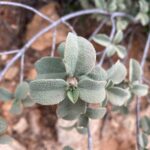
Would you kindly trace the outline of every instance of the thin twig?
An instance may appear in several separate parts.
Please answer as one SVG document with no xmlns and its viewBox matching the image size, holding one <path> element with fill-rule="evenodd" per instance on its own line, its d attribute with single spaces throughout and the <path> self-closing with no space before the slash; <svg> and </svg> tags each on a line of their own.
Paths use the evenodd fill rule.
<svg viewBox="0 0 150 150">
<path fill-rule="evenodd" d="M 94 36 L 100 31 L 107 21 L 109 19 L 104 19 L 98 26 L 94 31 L 90 37 L 89 36 L 89 41 L 91 41 Z"/>
<path fill-rule="evenodd" d="M 10 50 L 12 51 L 0 52 L 0 55 L 5 55 L 14 54 L 19 52 L 19 50 Z"/>
<path fill-rule="evenodd" d="M 116 28 L 115 17 L 117 16 L 114 14 L 111 16 L 112 28 L 110 35 L 110 40 L 112 41 L 113 38 L 115 34 Z M 107 49 L 107 46 L 104 50 L 103 54 L 98 64 L 100 66 L 102 66 L 103 63 L 105 58 L 108 47 Z M 117 14 L 118 14 L 118 13 L 117 12 Z M 119 16 L 120 16 L 120 15 L 119 14 Z"/>
<path fill-rule="evenodd" d="M 90 127 L 90 121 L 87 128 L 88 132 L 88 150 L 93 150 L 93 144 L 91 132 Z"/>
<path fill-rule="evenodd" d="M 136 99 L 136 136 L 137 150 L 140 150 L 139 138 L 140 130 L 140 114 L 141 100 L 138 96 Z M 144 68 L 145 60 L 146 62 L 146 57 L 147 57 L 150 45 L 150 32 L 149 32 L 147 41 L 145 47 L 143 56 L 141 62 L 141 67 Z M 143 76 L 141 79 L 141 82 L 143 82 Z"/>
<path fill-rule="evenodd" d="M 53 23 L 54 21 L 46 15 L 32 7 L 24 4 L 15 2 L 2 1 L 1 0 L 0 5 L 12 6 L 16 7 L 20 7 L 31 11 L 38 15 L 49 22 L 49 23 Z M 73 32 L 75 32 L 73 28 L 68 22 L 64 21 L 65 22 L 61 22 L 63 23 Z"/>
<path fill-rule="evenodd" d="M 2 72 L 1 70 L 0 76 L 0 80 L 1 82 L 2 78 L 7 71 L 18 59 L 19 58 L 20 58 L 22 54 L 24 54 L 29 47 L 40 37 L 47 32 L 57 26 L 63 22 L 75 17 L 83 15 L 86 15 L 96 13 L 102 14 L 107 16 L 111 16 L 113 14 L 109 13 L 108 12 L 98 9 L 90 9 L 88 10 L 83 10 L 76 12 L 70 14 L 65 16 L 54 22 L 50 25 L 49 25 L 40 31 L 27 42 L 20 50 L 9 62 L 6 66 Z M 135 21 L 133 17 L 121 12 L 119 13 L 120 12 L 116 12 L 114 13 L 113 13 L 114 16 L 115 14 L 116 13 L 120 15 L 118 16 L 126 17 L 130 17 L 128 18 L 133 20 L 131 21 Z"/>
<path fill-rule="evenodd" d="M 23 81 L 24 77 L 24 63 L 25 55 L 24 53 L 21 57 L 20 68 L 20 83 Z"/>
<path fill-rule="evenodd" d="M 56 27 L 53 32 L 52 45 L 51 53 L 51 57 L 55 57 L 54 56 L 56 45 L 56 40 L 57 32 Z"/>
</svg>

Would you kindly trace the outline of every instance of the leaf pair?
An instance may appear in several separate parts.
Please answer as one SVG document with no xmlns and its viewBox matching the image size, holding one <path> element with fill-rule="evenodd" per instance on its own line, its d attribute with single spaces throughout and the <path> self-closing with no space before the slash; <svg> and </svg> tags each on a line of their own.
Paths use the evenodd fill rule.
<svg viewBox="0 0 150 150">
<path fill-rule="evenodd" d="M 5 134 L 7 129 L 7 125 L 6 121 L 2 118 L 0 116 L 0 144 L 7 144 L 11 142 L 12 142 L 13 139 L 9 136 L 6 134 Z"/>
<path fill-rule="evenodd" d="M 122 41 L 123 37 L 123 34 L 121 30 L 119 30 L 115 36 L 112 42 L 109 37 L 107 35 L 103 34 L 99 34 L 94 37 L 93 38 L 94 42 L 96 42 L 96 43 L 101 45 L 105 47 L 106 47 L 106 53 L 108 57 L 110 57 L 114 55 L 116 52 L 117 54 L 120 58 L 124 58 L 126 55 L 127 54 L 126 49 L 124 46 L 118 44 Z"/>
<path fill-rule="evenodd" d="M 130 89 L 132 93 L 138 96 L 144 96 L 148 94 L 148 86 L 144 84 L 140 83 L 140 81 L 142 77 L 142 69 L 140 65 L 136 60 L 132 59 L 130 59 L 129 70 L 129 75 Z"/>
<path fill-rule="evenodd" d="M 117 61 L 111 68 L 107 70 L 107 77 L 108 75 L 107 79 L 108 81 L 106 86 L 107 96 L 108 100 L 114 105 L 119 106 L 123 105 L 128 99 L 130 96 L 130 94 L 128 90 L 117 86 L 116 85 L 121 83 L 125 78 L 127 74 L 127 71 L 125 67 L 122 63 L 119 62 L 121 61 Z"/>
<path fill-rule="evenodd" d="M 23 82 L 18 85 L 14 94 L 9 92 L 9 91 L 3 88 L 0 88 L 0 99 L 1 97 L 2 101 L 7 102 L 5 101 L 12 100 L 13 98 L 13 102 L 10 112 L 14 114 L 18 114 L 21 113 L 23 106 L 31 106 L 33 105 L 33 101 L 31 99 L 28 94 L 29 94 L 29 87 L 28 83 L 24 82 Z"/>
</svg>

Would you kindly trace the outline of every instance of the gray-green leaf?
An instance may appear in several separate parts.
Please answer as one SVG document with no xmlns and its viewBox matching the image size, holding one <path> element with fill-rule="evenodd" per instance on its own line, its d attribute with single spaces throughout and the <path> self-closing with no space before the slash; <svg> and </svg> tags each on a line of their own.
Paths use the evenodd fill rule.
<svg viewBox="0 0 150 150">
<path fill-rule="evenodd" d="M 98 34 L 94 37 L 93 38 L 94 42 L 96 42 L 96 43 L 101 45 L 107 47 L 111 44 L 111 42 L 108 36 L 104 34 Z"/>
<path fill-rule="evenodd" d="M 102 102 L 105 98 L 106 94 L 105 89 L 106 82 L 104 81 L 97 81 L 89 79 L 84 79 L 78 82 L 80 83 L 78 85 L 79 89 L 80 95 L 79 97 L 84 101 L 90 103 L 98 103 Z"/>
<path fill-rule="evenodd" d="M 136 95 L 139 96 L 144 96 L 148 94 L 148 89 L 149 89 L 148 85 L 145 84 L 141 84 L 141 83 L 135 81 L 135 82 L 132 83 L 131 91 Z"/>
<path fill-rule="evenodd" d="M 104 107 L 100 107 L 102 108 L 95 108 L 97 109 L 91 108 L 87 108 L 86 113 L 87 116 L 92 119 L 99 119 L 97 118 L 102 119 L 103 118 L 106 112 L 106 108 Z"/>
<path fill-rule="evenodd" d="M 140 122 L 140 126 L 144 132 L 145 133 L 150 135 L 150 118 L 146 116 L 145 116 L 141 118 Z"/>
<path fill-rule="evenodd" d="M 69 33 L 67 37 L 65 46 L 64 61 L 66 68 L 67 73 L 71 76 L 75 75 L 76 76 L 80 76 L 88 73 L 94 68 L 96 61 L 96 53 L 94 48 L 92 44 L 87 40 L 83 38 L 72 33 Z"/>
<path fill-rule="evenodd" d="M 11 100 L 13 98 L 13 94 L 8 91 L 7 89 L 1 88 L 0 89 L 0 100 L 5 101 Z"/>
<path fill-rule="evenodd" d="M 26 98 L 29 91 L 29 86 L 27 82 L 23 82 L 19 84 L 16 89 L 15 94 L 15 98 L 19 100 L 25 99 Z"/>
<path fill-rule="evenodd" d="M 35 67 L 37 71 L 38 75 L 37 73 L 37 79 L 64 79 L 66 75 L 65 65 L 64 65 L 63 61 L 59 58 L 44 57 L 42 58 L 35 63 Z"/>
<path fill-rule="evenodd" d="M 123 39 L 123 32 L 120 30 L 118 30 L 114 38 L 113 42 L 116 44 L 120 43 Z"/>
<path fill-rule="evenodd" d="M 22 101 L 18 100 L 14 100 L 14 101 L 10 110 L 10 114 L 11 113 L 15 115 L 18 115 L 22 112 L 23 108 Z"/>
<path fill-rule="evenodd" d="M 120 106 L 122 105 L 129 99 L 130 95 L 128 90 L 117 87 L 110 87 L 112 88 L 108 88 L 107 91 L 107 97 L 108 99 L 113 105 Z"/>
<path fill-rule="evenodd" d="M 147 135 L 143 134 L 145 133 L 140 132 L 139 137 L 139 143 L 142 148 L 146 148 L 147 144 L 148 144 L 148 140 Z"/>
<path fill-rule="evenodd" d="M 71 102 L 70 101 L 68 98 L 64 98 L 66 99 L 64 100 L 60 103 L 58 104 L 57 111 L 57 116 L 66 120 L 73 120 L 77 118 L 77 116 L 78 118 L 80 114 L 85 112 L 86 106 L 85 102 L 84 102 L 80 100 L 79 100 L 74 104 Z"/>
<path fill-rule="evenodd" d="M 122 82 L 125 78 L 127 74 L 127 71 L 125 66 L 119 61 L 118 61 L 107 71 L 108 79 L 113 81 L 114 84 L 118 84 Z"/>
<path fill-rule="evenodd" d="M 129 70 L 129 78 L 130 82 L 132 82 L 140 80 L 140 79 L 142 75 L 142 69 L 139 63 L 139 62 L 134 59 L 130 59 Z"/>
<path fill-rule="evenodd" d="M 8 135 L 3 135 L 1 136 L 0 137 L 0 144 L 10 144 L 13 140 L 13 138 Z"/>
<path fill-rule="evenodd" d="M 122 59 L 127 55 L 127 52 L 125 47 L 121 45 L 118 45 L 115 47 L 118 57 Z"/>
<path fill-rule="evenodd" d="M 1 135 L 6 132 L 7 128 L 7 123 L 1 116 L 0 119 L 0 135 Z"/>
<path fill-rule="evenodd" d="M 62 42 L 62 44 L 61 42 L 57 48 L 57 50 L 61 57 L 62 59 L 64 56 L 65 44 L 65 42 Z"/>
<path fill-rule="evenodd" d="M 100 81 L 108 79 L 107 78 L 107 73 L 102 67 L 98 66 L 96 66 L 87 76 L 92 79 L 95 80 Z"/>
<path fill-rule="evenodd" d="M 67 85 L 67 84 L 64 80 L 60 79 L 42 79 L 40 80 L 36 80 L 31 82 L 30 84 L 30 88 L 31 98 L 37 103 L 44 105 L 51 105 L 56 104 L 62 101 L 63 99 L 64 101 Z"/>
</svg>

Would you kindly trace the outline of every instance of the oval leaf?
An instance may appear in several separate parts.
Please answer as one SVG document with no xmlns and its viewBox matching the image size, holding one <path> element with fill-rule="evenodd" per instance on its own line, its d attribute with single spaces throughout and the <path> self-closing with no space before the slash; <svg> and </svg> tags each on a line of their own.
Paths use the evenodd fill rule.
<svg viewBox="0 0 150 150">
<path fill-rule="evenodd" d="M 148 94 L 148 89 L 149 89 L 148 85 L 144 84 L 140 84 L 139 82 L 133 82 L 131 90 L 135 95 L 140 96 L 144 96 Z"/>
<path fill-rule="evenodd" d="M 8 125 L 7 127 L 7 122 L 2 118 L 0 116 L 0 135 L 1 135 L 6 132 Z"/>
<path fill-rule="evenodd" d="M 64 79 L 66 75 L 66 73 L 65 66 L 60 58 L 44 57 L 42 58 L 35 63 L 35 67 L 37 71 L 37 79 Z"/>
<path fill-rule="evenodd" d="M 140 79 L 142 75 L 142 69 L 139 63 L 139 62 L 134 59 L 130 59 L 129 70 L 129 78 L 130 82 L 132 82 L 140 80 Z"/>
<path fill-rule="evenodd" d="M 77 118 L 77 116 L 78 118 L 80 114 L 85 112 L 86 106 L 85 102 L 84 102 L 80 100 L 79 100 L 74 104 L 71 102 L 70 101 L 67 97 L 66 99 L 62 101 L 62 102 L 58 104 L 57 111 L 57 116 L 66 120 L 73 120 Z"/>
<path fill-rule="evenodd" d="M 108 88 L 107 91 L 107 97 L 110 102 L 114 105 L 119 106 L 123 105 L 129 98 L 130 95 L 128 90 L 119 88 L 120 87 L 110 87 L 112 88 Z"/>
<path fill-rule="evenodd" d="M 108 79 L 107 78 L 107 73 L 102 67 L 98 66 L 96 66 L 87 76 L 92 79 L 95 80 L 100 81 Z"/>
<path fill-rule="evenodd" d="M 102 108 L 95 108 L 97 109 L 91 108 L 87 108 L 86 112 L 86 116 L 92 119 L 98 119 L 98 118 L 102 119 L 104 116 L 106 112 L 106 108 L 104 107 L 100 107 Z"/>
<path fill-rule="evenodd" d="M 19 84 L 16 89 L 15 94 L 15 98 L 19 100 L 25 99 L 26 98 L 29 91 L 29 86 L 27 82 L 23 82 Z"/>
<path fill-rule="evenodd" d="M 14 101 L 10 110 L 10 114 L 11 113 L 15 115 L 18 115 L 22 113 L 23 107 L 23 106 L 20 100 L 14 100 Z"/>
<path fill-rule="evenodd" d="M 127 55 L 127 52 L 125 47 L 121 45 L 117 45 L 119 46 L 116 46 L 116 49 L 115 47 L 118 57 L 122 59 Z"/>
<path fill-rule="evenodd" d="M 13 94 L 8 91 L 7 89 L 1 88 L 0 89 L 0 100 L 5 101 L 11 100 L 13 98 Z"/>
<path fill-rule="evenodd" d="M 121 63 L 119 62 L 121 61 L 117 61 L 109 70 L 107 70 L 108 79 L 113 81 L 114 84 L 118 84 L 122 82 L 125 78 L 127 74 L 127 71 L 125 66 Z"/>
<path fill-rule="evenodd" d="M 57 49 L 58 53 L 60 54 L 61 58 L 64 58 L 64 54 L 65 46 L 65 42 L 61 42 L 63 43 L 60 43 Z"/>
<path fill-rule="evenodd" d="M 67 37 L 65 46 L 64 61 L 66 67 L 67 73 L 71 76 L 75 75 L 76 76 L 80 76 L 88 73 L 94 68 L 96 61 L 96 53 L 94 48 L 92 44 L 87 40 L 79 36 L 77 36 L 71 33 L 69 33 Z"/>
<path fill-rule="evenodd" d="M 111 42 L 108 36 L 104 34 L 98 34 L 94 37 L 93 38 L 94 42 L 96 42 L 96 43 L 101 45 L 107 47 L 111 44 Z"/>
<path fill-rule="evenodd" d="M 84 79 L 78 82 L 80 83 L 78 85 L 80 94 L 79 97 L 84 101 L 90 103 L 98 103 L 102 102 L 105 98 L 106 94 L 105 89 L 106 82 L 104 81 L 96 81 L 89 79 Z"/>
<path fill-rule="evenodd" d="M 31 82 L 30 84 L 30 88 L 31 98 L 37 103 L 44 105 L 51 105 L 56 104 L 62 101 L 63 99 L 64 101 L 66 89 L 67 88 L 67 84 L 64 80 L 58 79 L 42 79 L 40 80 L 36 80 Z"/>
</svg>

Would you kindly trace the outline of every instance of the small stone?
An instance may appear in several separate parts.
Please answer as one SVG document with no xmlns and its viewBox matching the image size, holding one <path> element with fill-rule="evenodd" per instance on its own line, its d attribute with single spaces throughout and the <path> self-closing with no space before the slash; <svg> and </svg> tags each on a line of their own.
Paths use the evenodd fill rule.
<svg viewBox="0 0 150 150">
<path fill-rule="evenodd" d="M 16 132 L 20 134 L 24 132 L 28 127 L 28 124 L 25 118 L 21 118 L 19 121 L 13 128 Z"/>
</svg>

